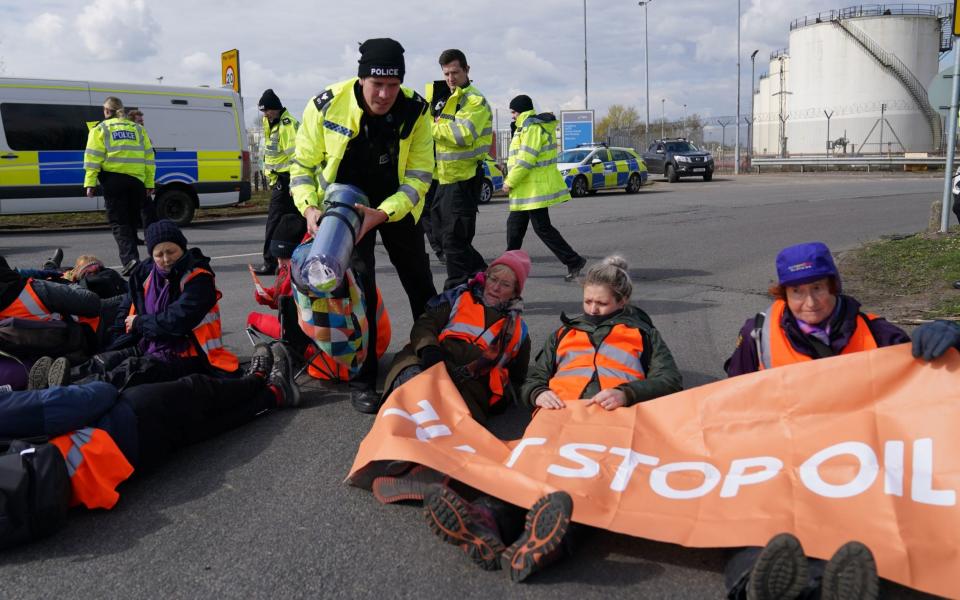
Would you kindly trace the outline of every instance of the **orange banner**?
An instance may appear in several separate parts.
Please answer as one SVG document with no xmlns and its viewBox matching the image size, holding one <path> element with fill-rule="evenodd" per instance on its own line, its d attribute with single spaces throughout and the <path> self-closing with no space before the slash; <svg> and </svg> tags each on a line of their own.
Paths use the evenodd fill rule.
<svg viewBox="0 0 960 600">
<path fill-rule="evenodd" d="M 769 370 L 725 380 L 612 412 L 572 401 L 565 410 L 537 412 L 520 440 L 500 441 L 473 419 L 446 372 L 437 365 L 391 394 L 360 447 L 347 481 L 367 487 L 379 460 L 406 460 L 430 466 L 478 489 L 527 508 L 545 493 L 562 488 L 574 497 L 574 521 L 640 537 L 697 547 L 762 545 L 777 532 L 794 532 L 808 555 L 828 559 L 839 546 L 853 538 L 867 544 L 875 555 L 881 576 L 927 592 L 954 597 L 960 595 L 959 515 L 956 492 L 960 484 L 960 357 L 956 350 L 931 365 L 912 358 L 908 344 Z"/>
</svg>

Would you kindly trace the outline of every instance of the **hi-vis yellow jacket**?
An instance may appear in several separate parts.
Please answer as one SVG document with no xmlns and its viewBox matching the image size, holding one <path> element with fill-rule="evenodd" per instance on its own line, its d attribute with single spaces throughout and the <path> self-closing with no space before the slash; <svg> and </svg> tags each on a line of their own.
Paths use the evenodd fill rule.
<svg viewBox="0 0 960 600">
<path fill-rule="evenodd" d="M 112 118 L 101 122 L 90 129 L 84 156 L 84 166 L 85 172 L 84 187 L 97 187 L 97 175 L 101 170 L 110 172 L 127 174 L 140 180 L 147 189 L 154 188 L 155 164 L 153 147 L 143 127 L 129 120 L 117 118 Z"/>
<path fill-rule="evenodd" d="M 511 211 L 531 210 L 550 206 L 570 199 L 569 191 L 563 177 L 557 168 L 557 147 L 555 133 L 557 125 L 556 118 L 550 113 L 536 114 L 532 110 L 521 113 L 516 120 L 516 130 L 511 141 L 508 159 L 508 173 L 505 183 L 510 186 L 509 197 Z"/>
<path fill-rule="evenodd" d="M 477 164 L 487 157 L 492 141 L 492 113 L 489 105 L 478 89 L 471 84 L 453 91 L 433 124 L 432 133 L 436 145 L 437 177 L 440 184 L 446 184 L 467 180 L 475 176 Z"/>
<path fill-rule="evenodd" d="M 291 189 L 296 207 L 302 214 L 310 205 L 322 210 L 324 191 L 330 183 L 336 183 L 337 172 L 350 141 L 358 135 L 363 109 L 358 103 L 354 91 L 359 78 L 353 78 L 331 86 L 310 100 L 304 110 L 303 121 L 297 133 L 295 157 L 291 170 Z M 410 214 L 418 221 L 422 211 L 424 197 L 431 183 L 434 163 L 432 139 L 426 101 L 412 90 L 402 87 L 396 101 L 404 103 L 400 112 L 398 176 L 400 184 L 396 192 L 382 201 L 378 207 L 388 215 L 388 221 L 395 222 Z"/>
<path fill-rule="evenodd" d="M 278 178 L 276 173 L 289 172 L 294 157 L 296 137 L 299 122 L 285 109 L 272 126 L 267 118 L 263 117 L 263 127 L 265 147 L 264 160 L 264 168 L 268 181 L 271 186 L 275 184 Z"/>
</svg>

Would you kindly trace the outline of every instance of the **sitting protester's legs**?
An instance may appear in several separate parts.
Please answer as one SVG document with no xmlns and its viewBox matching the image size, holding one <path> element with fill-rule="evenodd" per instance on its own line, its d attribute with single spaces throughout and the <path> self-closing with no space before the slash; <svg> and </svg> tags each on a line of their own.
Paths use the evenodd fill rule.
<svg viewBox="0 0 960 600">
<path fill-rule="evenodd" d="M 38 390 L 0 393 L 0 437 L 13 439 L 45 436 L 54 437 L 83 427 L 93 422 L 109 410 L 116 403 L 117 391 L 114 386 L 101 382 L 93 382 L 88 384 L 67 386 Z"/>
</svg>

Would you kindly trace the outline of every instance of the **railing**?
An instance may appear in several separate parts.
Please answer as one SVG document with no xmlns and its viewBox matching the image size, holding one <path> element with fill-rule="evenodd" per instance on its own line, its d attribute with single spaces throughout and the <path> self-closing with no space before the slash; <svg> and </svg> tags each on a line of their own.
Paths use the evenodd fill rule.
<svg viewBox="0 0 960 600">
<path fill-rule="evenodd" d="M 803 172 L 808 169 L 814 170 L 843 169 L 852 169 L 861 168 L 869 172 L 874 168 L 880 168 L 887 170 L 897 167 L 905 171 L 911 166 L 924 166 L 928 168 L 942 169 L 945 165 L 945 157 L 908 158 L 902 155 L 892 156 L 859 156 L 855 157 L 833 156 L 810 156 L 783 158 L 777 157 L 766 158 L 754 156 L 750 164 L 754 172 L 759 173 L 765 170 L 774 170 L 795 169 Z"/>
<path fill-rule="evenodd" d="M 770 53 L 770 60 L 774 60 L 782 56 L 789 56 L 789 48 L 780 48 Z"/>
<path fill-rule="evenodd" d="M 942 18 L 951 16 L 952 4 L 878 4 L 853 6 L 836 10 L 823 11 L 816 14 L 802 17 L 791 22 L 790 31 L 811 25 L 851 18 L 862 17 L 902 15 L 913 16 L 928 16 Z"/>
<path fill-rule="evenodd" d="M 923 113 L 928 122 L 934 147 L 938 149 L 942 133 L 942 127 L 939 115 L 928 100 L 926 88 L 903 62 L 893 53 L 887 51 L 864 31 L 852 23 L 845 23 L 841 20 L 835 20 L 834 24 L 847 33 L 859 43 L 880 63 L 894 73 L 911 95 Z"/>
</svg>

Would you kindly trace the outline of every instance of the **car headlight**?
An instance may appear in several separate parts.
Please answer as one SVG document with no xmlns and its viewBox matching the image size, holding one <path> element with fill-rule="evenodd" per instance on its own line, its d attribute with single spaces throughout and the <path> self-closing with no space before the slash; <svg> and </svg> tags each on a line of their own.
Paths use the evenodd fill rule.
<svg viewBox="0 0 960 600">
<path fill-rule="evenodd" d="M 675 156 L 676 160 L 680 162 L 690 162 L 690 158 L 686 156 Z"/>
<path fill-rule="evenodd" d="M 712 154 L 708 153 L 707 152 L 703 159 L 706 161 L 711 160 L 713 159 Z"/>
</svg>

